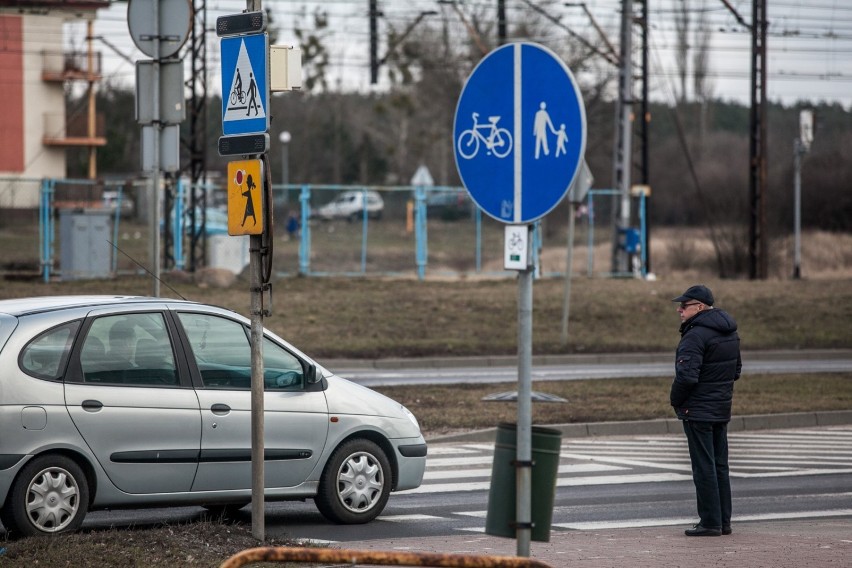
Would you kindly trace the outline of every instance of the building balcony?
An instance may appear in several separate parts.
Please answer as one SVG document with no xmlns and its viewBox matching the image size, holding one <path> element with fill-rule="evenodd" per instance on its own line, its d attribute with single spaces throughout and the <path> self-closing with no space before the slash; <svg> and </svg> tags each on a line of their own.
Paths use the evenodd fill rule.
<svg viewBox="0 0 852 568">
<path fill-rule="evenodd" d="M 89 135 L 88 118 L 85 114 L 69 117 L 66 121 L 66 115 L 59 113 L 45 113 L 44 118 L 44 127 L 43 144 L 47 146 L 58 146 L 71 147 L 106 146 L 105 129 L 105 116 L 101 113 L 96 114 L 94 135 Z"/>
<path fill-rule="evenodd" d="M 43 63 L 42 72 L 42 80 L 48 82 L 82 81 L 93 82 L 100 81 L 102 77 L 101 70 L 101 52 L 92 52 L 91 69 L 89 63 L 89 53 L 82 51 L 69 52 L 55 51 L 42 51 L 42 58 Z"/>
</svg>

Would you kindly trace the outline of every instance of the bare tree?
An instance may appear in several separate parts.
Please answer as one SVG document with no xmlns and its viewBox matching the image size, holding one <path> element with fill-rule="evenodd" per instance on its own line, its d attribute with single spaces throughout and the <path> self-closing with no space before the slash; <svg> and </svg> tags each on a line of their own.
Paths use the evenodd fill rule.
<svg viewBox="0 0 852 568">
<path fill-rule="evenodd" d="M 687 99 L 687 80 L 689 73 L 689 56 L 690 44 L 689 40 L 690 16 L 690 11 L 689 0 L 682 0 L 678 8 L 675 9 L 674 16 L 674 21 L 676 33 L 676 47 L 675 60 L 680 86 L 680 90 L 677 96 L 679 105 L 685 103 Z"/>
<path fill-rule="evenodd" d="M 295 30 L 295 34 L 300 44 L 302 55 L 303 90 L 310 92 L 320 91 L 328 92 L 328 83 L 326 72 L 329 62 L 329 54 L 324 42 L 329 32 L 328 27 L 329 23 L 328 12 L 319 7 L 311 14 L 312 22 L 312 29 L 306 30 L 298 24 Z M 302 11 L 302 17 L 307 17 L 304 5 Z"/>
<path fill-rule="evenodd" d="M 693 92 L 699 107 L 698 130 L 699 148 L 707 129 L 708 102 L 712 99 L 713 91 L 713 85 L 709 77 L 710 55 L 709 48 L 712 34 L 705 7 L 705 0 L 700 0 L 698 11 L 698 20 L 693 33 L 694 40 L 693 59 Z"/>
</svg>

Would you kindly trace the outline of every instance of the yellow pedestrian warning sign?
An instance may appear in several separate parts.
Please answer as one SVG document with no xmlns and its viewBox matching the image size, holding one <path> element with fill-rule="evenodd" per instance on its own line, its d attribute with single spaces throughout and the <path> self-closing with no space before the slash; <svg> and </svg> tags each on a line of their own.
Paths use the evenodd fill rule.
<svg viewBox="0 0 852 568">
<path fill-rule="evenodd" d="M 260 159 L 228 162 L 228 234 L 232 236 L 245 235 L 262 235 L 264 230 L 263 209 L 263 165 Z"/>
</svg>

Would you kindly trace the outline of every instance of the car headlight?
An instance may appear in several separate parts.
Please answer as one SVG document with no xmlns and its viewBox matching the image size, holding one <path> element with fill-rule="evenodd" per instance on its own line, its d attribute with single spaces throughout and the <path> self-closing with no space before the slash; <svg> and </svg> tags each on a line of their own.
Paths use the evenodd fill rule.
<svg viewBox="0 0 852 568">
<path fill-rule="evenodd" d="M 421 430 L 420 429 L 418 421 L 412 412 L 409 411 L 404 405 L 400 405 L 400 407 L 402 411 L 411 421 L 417 429 L 419 431 Z"/>
</svg>

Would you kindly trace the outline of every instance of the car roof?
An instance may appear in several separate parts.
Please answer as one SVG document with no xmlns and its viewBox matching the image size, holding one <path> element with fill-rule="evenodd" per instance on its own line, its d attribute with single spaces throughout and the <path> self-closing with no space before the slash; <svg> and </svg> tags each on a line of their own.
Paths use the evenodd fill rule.
<svg viewBox="0 0 852 568">
<path fill-rule="evenodd" d="M 0 313 L 4 313 L 18 317 L 30 314 L 46 312 L 71 308 L 88 306 L 90 307 L 113 306 L 117 304 L 138 303 L 161 303 L 166 302 L 193 303 L 168 299 L 136 296 L 114 295 L 70 295 L 68 296 L 52 296 L 34 297 L 0 300 Z"/>
</svg>

